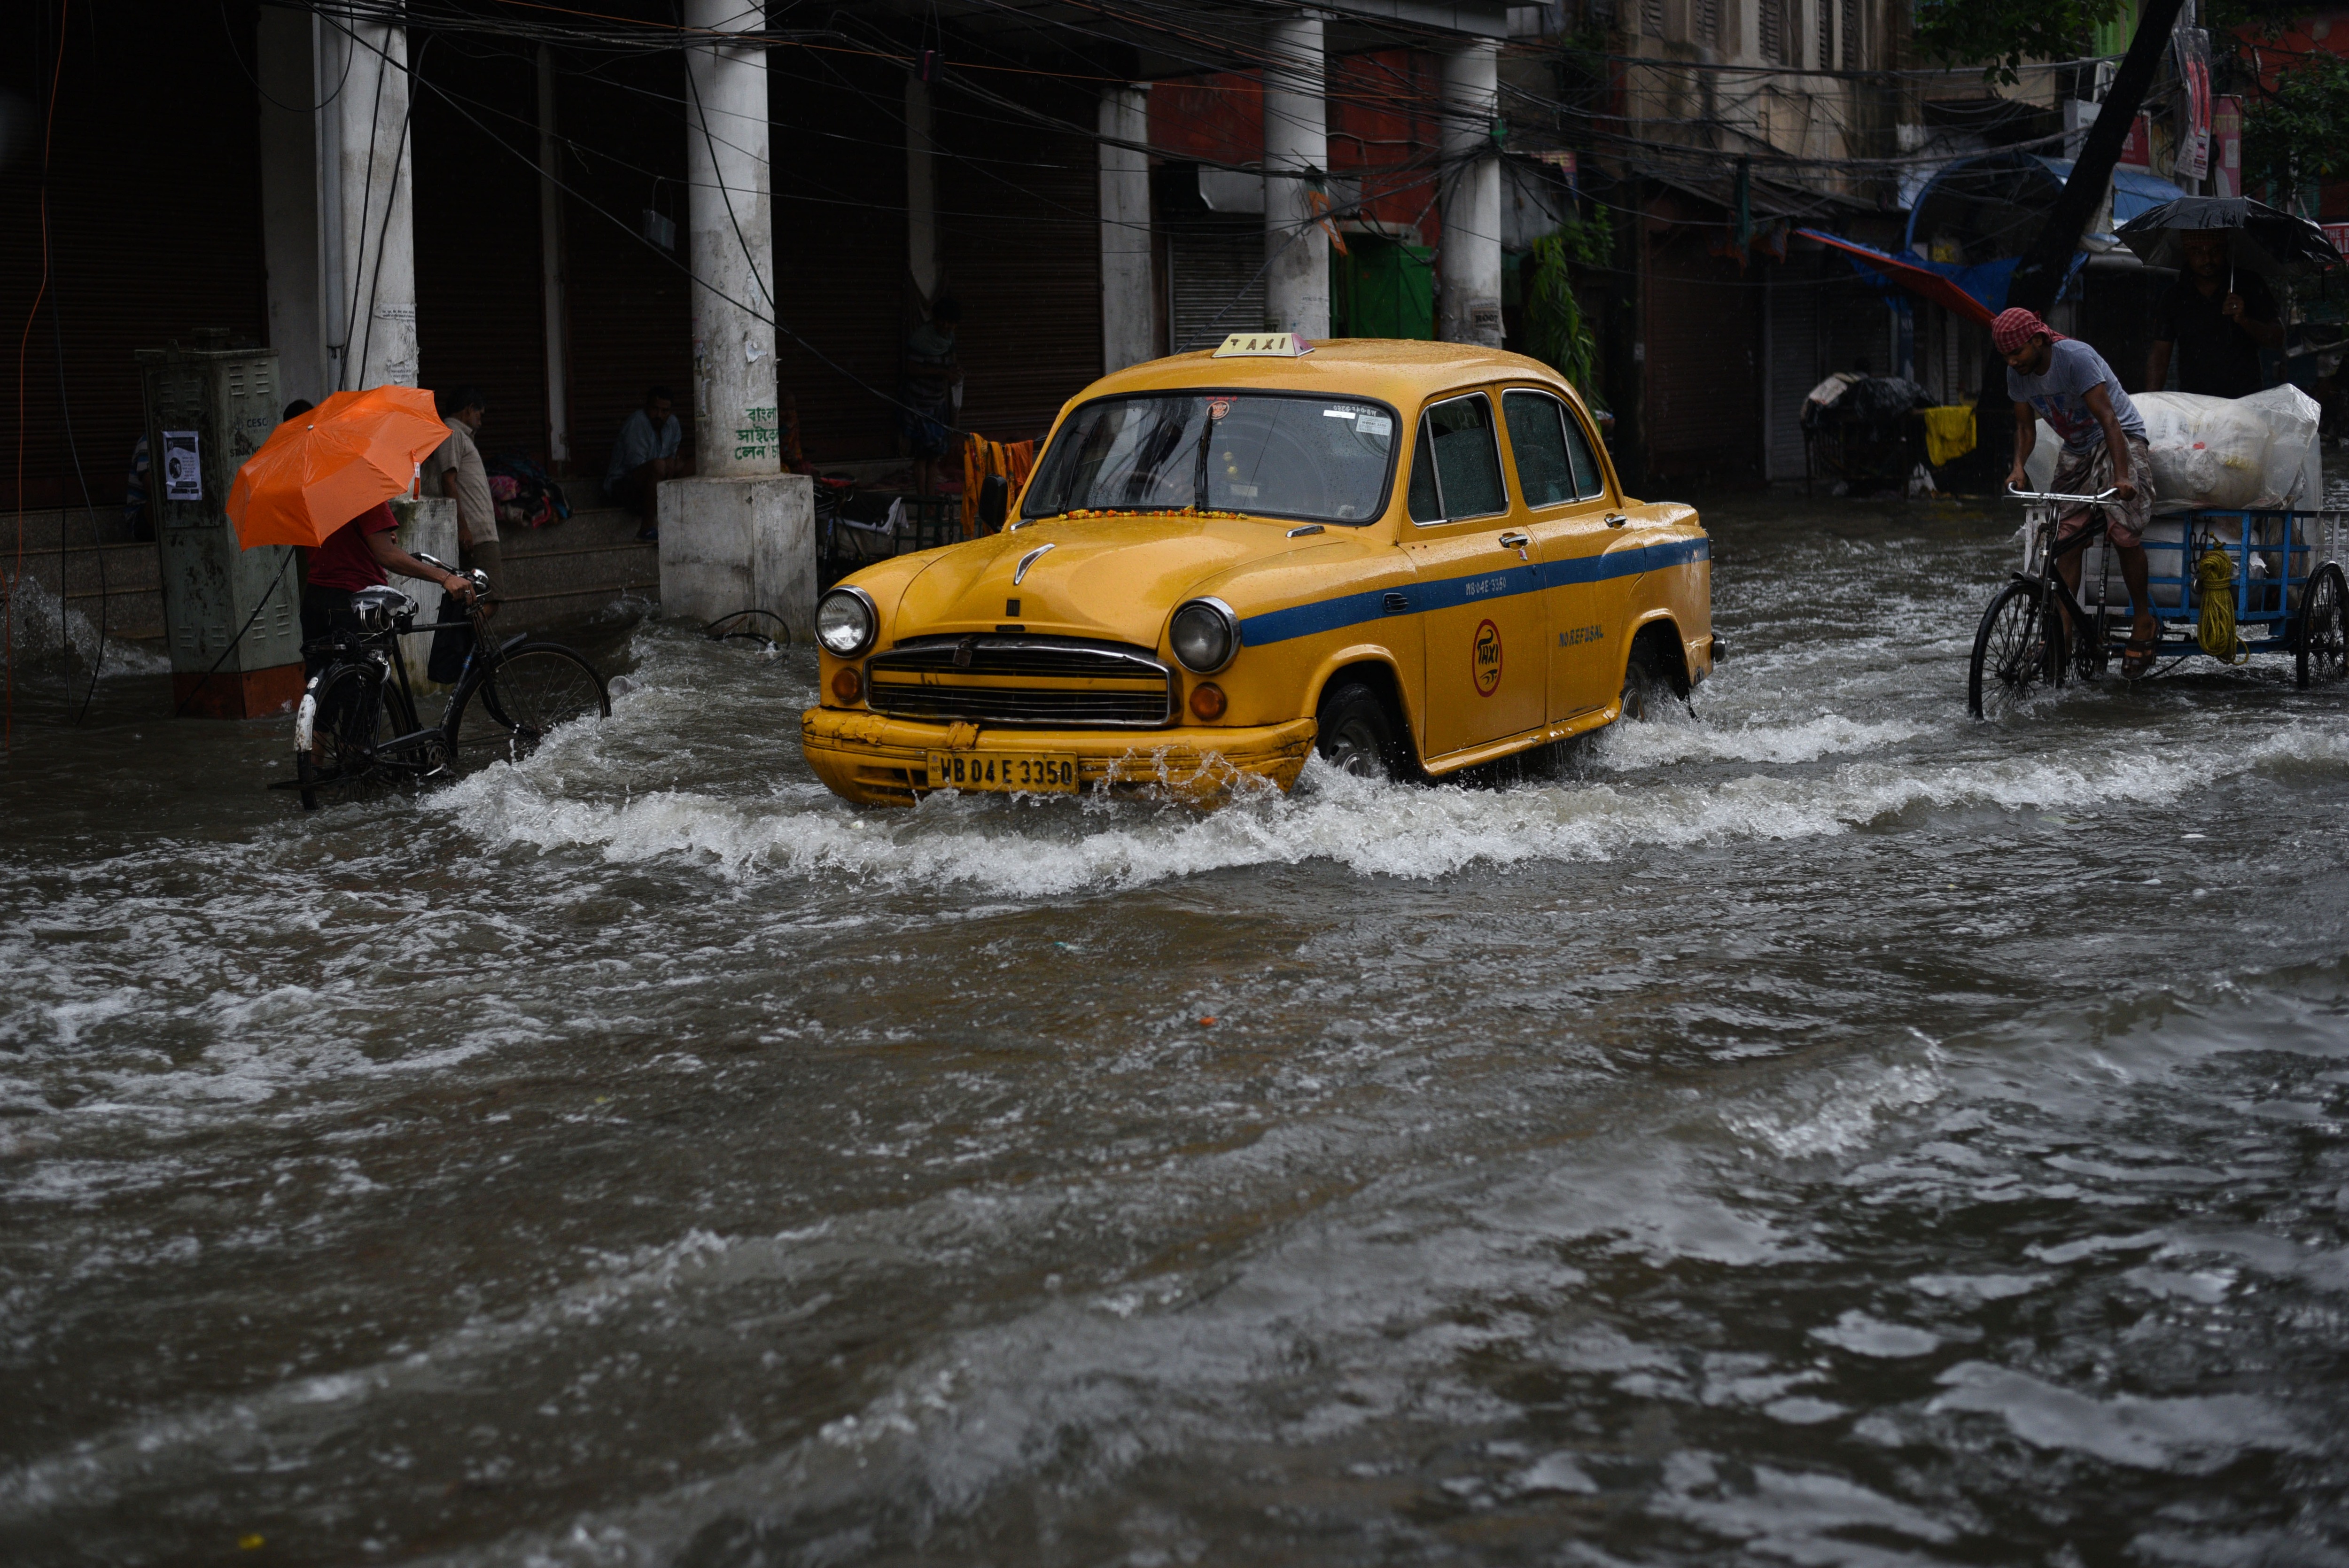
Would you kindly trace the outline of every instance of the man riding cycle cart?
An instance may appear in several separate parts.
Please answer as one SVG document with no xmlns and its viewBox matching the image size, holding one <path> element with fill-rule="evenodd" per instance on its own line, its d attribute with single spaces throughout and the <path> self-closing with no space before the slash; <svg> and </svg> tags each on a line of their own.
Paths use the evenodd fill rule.
<svg viewBox="0 0 2349 1568">
<path fill-rule="evenodd" d="M 1986 610 L 1975 639 L 1969 680 L 1969 709 L 1981 717 L 2009 710 L 2039 688 L 2101 674 L 2118 653 L 2127 676 L 2147 676 L 2160 658 L 2200 654 L 2240 665 L 2258 653 L 2292 654 L 2301 686 L 2349 674 L 2349 581 L 2343 576 L 2349 514 L 2321 510 L 2313 406 L 2289 387 L 2235 401 L 2167 393 L 2127 397 L 2094 352 L 2051 333 L 2027 311 L 2009 310 L 1994 328 L 2017 395 L 2017 454 L 2008 488 L 2027 505 L 2023 567 Z M 2034 417 L 2054 408 L 2049 422 L 2064 440 L 2054 463 L 2032 461 L 2039 436 Z"/>
</svg>

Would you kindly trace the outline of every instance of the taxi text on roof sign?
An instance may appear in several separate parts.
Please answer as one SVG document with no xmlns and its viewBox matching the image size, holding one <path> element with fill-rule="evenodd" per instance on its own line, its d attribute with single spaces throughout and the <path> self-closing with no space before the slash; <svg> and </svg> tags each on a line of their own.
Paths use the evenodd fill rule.
<svg viewBox="0 0 2349 1568">
<path fill-rule="evenodd" d="M 1228 335 L 1210 356 L 1216 358 L 1247 356 L 1298 357 L 1313 352 L 1313 346 L 1296 333 L 1237 333 Z"/>
</svg>

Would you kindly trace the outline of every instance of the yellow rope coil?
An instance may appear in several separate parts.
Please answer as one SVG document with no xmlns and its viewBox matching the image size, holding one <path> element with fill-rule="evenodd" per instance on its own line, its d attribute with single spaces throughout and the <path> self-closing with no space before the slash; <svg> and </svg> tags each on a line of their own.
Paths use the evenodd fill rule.
<svg viewBox="0 0 2349 1568">
<path fill-rule="evenodd" d="M 2195 579 L 2199 596 L 2198 641 L 2204 653 L 2234 665 L 2248 664 L 2251 655 L 2247 645 L 2238 634 L 2234 604 L 2235 571 L 2232 560 L 2224 551 L 2214 548 L 2207 550 L 2197 561 Z"/>
</svg>

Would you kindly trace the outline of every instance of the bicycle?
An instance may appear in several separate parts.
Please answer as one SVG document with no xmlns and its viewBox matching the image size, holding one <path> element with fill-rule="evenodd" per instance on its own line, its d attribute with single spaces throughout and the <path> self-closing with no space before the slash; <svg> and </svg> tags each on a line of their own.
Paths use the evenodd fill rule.
<svg viewBox="0 0 2349 1568">
<path fill-rule="evenodd" d="M 2068 671 L 2090 680 L 2110 667 L 2111 617 L 2103 593 L 2093 616 L 2080 603 L 2055 567 L 2059 558 L 2085 547 L 2105 533 L 2108 520 L 2100 510 L 2073 537 L 2057 543 L 2058 512 L 2067 503 L 2103 508 L 2117 504 L 2116 490 L 2094 496 L 2009 491 L 2025 501 L 2039 503 L 2025 546 L 2023 567 L 1992 600 L 1979 624 L 1971 658 L 1968 694 L 1969 712 L 1976 718 L 2002 716 L 2023 703 L 2039 685 L 2061 686 Z M 2074 648 L 2071 628 L 2090 628 Z"/>
<path fill-rule="evenodd" d="M 610 700 L 602 676 L 583 655 L 558 642 L 532 640 L 523 633 L 497 645 L 485 634 L 489 596 L 485 573 L 468 573 L 476 592 L 466 620 L 415 624 L 419 608 L 405 593 L 387 586 L 366 589 L 354 595 L 354 624 L 303 647 L 305 657 L 325 656 L 327 662 L 308 680 L 296 713 L 295 744 L 295 779 L 274 787 L 297 789 L 304 810 L 316 810 L 319 789 L 378 779 L 426 780 L 500 753 L 518 761 L 556 727 L 580 717 L 609 717 Z M 423 727 L 398 645 L 401 636 L 466 627 L 471 634 L 464 663 L 440 724 Z M 428 554 L 416 559 L 442 572 L 454 571 Z"/>
</svg>

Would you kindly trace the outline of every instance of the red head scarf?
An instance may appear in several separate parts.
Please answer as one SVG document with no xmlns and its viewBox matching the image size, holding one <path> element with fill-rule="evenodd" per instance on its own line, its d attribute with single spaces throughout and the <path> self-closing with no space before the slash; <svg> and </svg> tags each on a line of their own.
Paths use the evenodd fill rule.
<svg viewBox="0 0 2349 1568">
<path fill-rule="evenodd" d="M 2021 307 L 2012 307 L 2002 312 L 1992 324 L 1994 346 L 2001 355 L 2010 354 L 2026 346 L 2036 336 L 2044 335 L 2052 341 L 2064 341 L 2064 335 L 2053 331 L 2037 314 Z"/>
</svg>

